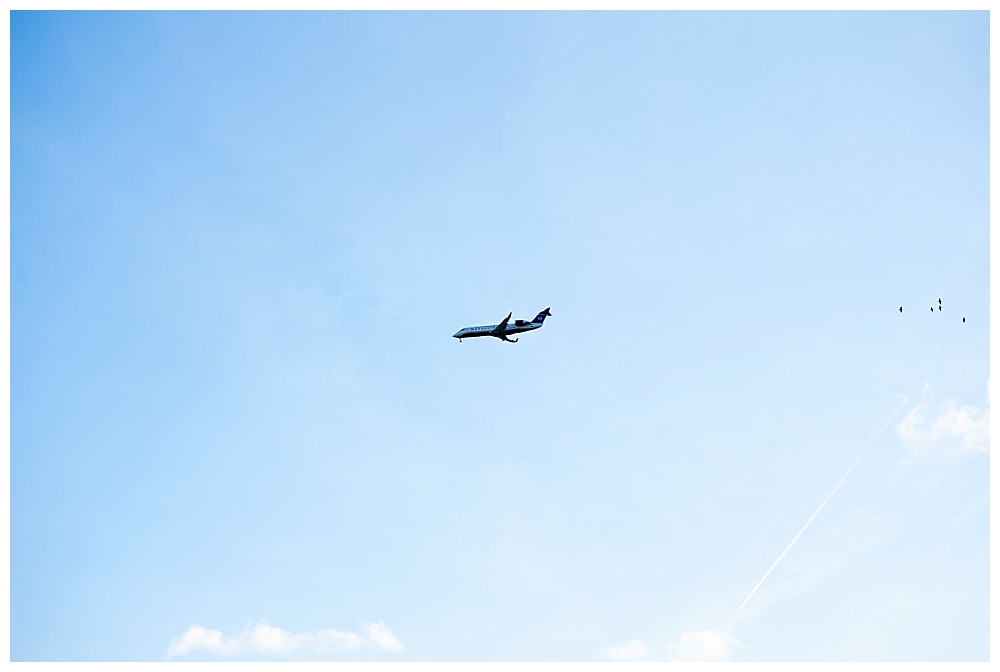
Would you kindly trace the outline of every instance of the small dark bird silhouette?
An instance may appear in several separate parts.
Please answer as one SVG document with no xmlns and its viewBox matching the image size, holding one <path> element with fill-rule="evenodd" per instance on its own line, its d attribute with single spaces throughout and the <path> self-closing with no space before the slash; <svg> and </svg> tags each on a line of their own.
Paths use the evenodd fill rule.
<svg viewBox="0 0 1000 672">
<path fill-rule="evenodd" d="M 900 306 L 899 311 L 901 313 L 903 312 L 903 308 L 904 307 Z"/>
<path fill-rule="evenodd" d="M 963 324 L 964 323 L 966 322 L 966 318 L 964 316 L 962 319 Z"/>
<path fill-rule="evenodd" d="M 940 306 L 942 302 L 942 301 L 939 297 L 938 302 Z"/>
<path fill-rule="evenodd" d="M 934 312 L 934 308 L 932 305 L 930 308 L 931 313 L 932 312 Z"/>
</svg>

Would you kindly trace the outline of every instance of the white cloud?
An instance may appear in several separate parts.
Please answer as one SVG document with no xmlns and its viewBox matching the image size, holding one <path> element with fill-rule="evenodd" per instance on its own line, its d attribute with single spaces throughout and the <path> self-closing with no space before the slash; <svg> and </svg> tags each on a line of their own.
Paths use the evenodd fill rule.
<svg viewBox="0 0 1000 672">
<path fill-rule="evenodd" d="M 315 632 L 293 633 L 262 621 L 233 637 L 224 637 L 221 631 L 208 629 L 194 624 L 180 637 L 173 640 L 168 647 L 168 658 L 187 655 L 192 653 L 205 652 L 220 656 L 244 656 L 256 654 L 273 655 L 286 655 L 296 651 L 331 651 L 346 652 L 367 649 L 374 649 L 393 652 L 402 651 L 404 647 L 386 624 L 381 622 L 368 625 L 365 629 L 367 638 L 352 632 L 343 632 L 332 629 L 319 630 Z"/>
<path fill-rule="evenodd" d="M 233 640 L 225 641 L 221 632 L 216 630 L 209 630 L 203 627 L 195 625 L 190 627 L 181 637 L 173 640 L 168 649 L 168 657 L 188 654 L 192 650 L 202 649 L 220 655 L 228 655 L 233 647 Z"/>
<path fill-rule="evenodd" d="M 959 406 L 952 400 L 940 405 L 932 420 L 928 418 L 925 406 L 921 405 L 911 410 L 896 428 L 897 435 L 919 452 L 940 451 L 985 452 L 989 451 L 989 412 L 973 406 Z"/>
<path fill-rule="evenodd" d="M 370 641 L 378 648 L 388 651 L 401 651 L 403 647 L 402 643 L 394 637 L 390 629 L 384 623 L 380 622 L 368 625 L 366 629 Z"/>
<path fill-rule="evenodd" d="M 675 661 L 708 662 L 728 660 L 734 648 L 743 645 L 732 634 L 724 631 L 714 631 L 706 630 L 692 630 L 681 633 L 678 645 L 669 645 L 670 660 Z"/>
<path fill-rule="evenodd" d="M 623 646 L 611 647 L 603 649 L 600 655 L 604 658 L 612 660 L 628 661 L 641 659 L 647 655 L 647 649 L 639 639 L 633 639 Z"/>
</svg>

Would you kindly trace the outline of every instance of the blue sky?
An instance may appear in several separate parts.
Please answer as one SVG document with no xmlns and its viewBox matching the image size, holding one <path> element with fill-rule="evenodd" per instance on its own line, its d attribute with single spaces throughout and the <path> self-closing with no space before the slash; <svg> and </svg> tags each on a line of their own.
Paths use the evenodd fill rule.
<svg viewBox="0 0 1000 672">
<path fill-rule="evenodd" d="M 989 291 L 989 22 L 987 13 L 13 13 L 11 17 L 11 655 L 13 660 L 601 660 L 986 660 L 989 656 Z M 450 338 L 461 327 L 532 316 L 549 305 L 553 317 L 517 344 Z M 891 409 L 898 411 L 855 470 L 743 609 L 739 605 L 846 471 Z"/>
</svg>

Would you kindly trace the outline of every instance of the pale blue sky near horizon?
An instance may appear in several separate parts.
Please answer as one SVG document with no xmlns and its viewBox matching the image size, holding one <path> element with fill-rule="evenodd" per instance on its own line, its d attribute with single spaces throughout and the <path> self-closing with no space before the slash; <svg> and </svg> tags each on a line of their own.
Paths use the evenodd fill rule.
<svg viewBox="0 0 1000 672">
<path fill-rule="evenodd" d="M 326 13 L 11 12 L 11 270 L 10 631 L 12 660 L 158 660 L 194 624 L 232 638 L 261 621 L 292 633 L 363 632 L 383 622 L 404 647 L 273 651 L 196 649 L 169 659 L 558 660 L 725 658 L 731 660 L 989 660 L 989 16 L 987 12 Z M 903 395 L 906 406 L 743 610 L 737 608 L 858 455 L 865 439 Z M 461 327 L 532 316 L 549 305 L 553 316 L 517 344 L 450 338 Z M 684 643 L 704 632 L 719 651 Z"/>
</svg>

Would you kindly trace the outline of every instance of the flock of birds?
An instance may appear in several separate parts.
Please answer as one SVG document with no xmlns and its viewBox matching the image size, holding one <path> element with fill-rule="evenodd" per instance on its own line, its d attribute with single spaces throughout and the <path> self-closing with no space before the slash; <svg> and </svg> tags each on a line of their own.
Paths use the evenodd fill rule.
<svg viewBox="0 0 1000 672">
<path fill-rule="evenodd" d="M 937 312 L 943 312 L 943 305 L 940 297 L 938 300 Z M 935 308 L 932 303 L 930 310 L 931 312 L 935 312 Z M 898 310 L 901 314 L 903 312 L 903 308 L 901 305 Z M 962 320 L 963 324 L 966 322 L 966 318 L 963 315 Z"/>
</svg>

